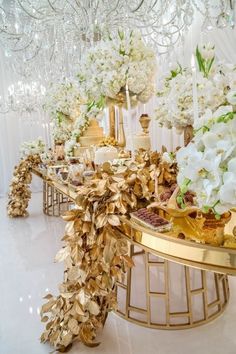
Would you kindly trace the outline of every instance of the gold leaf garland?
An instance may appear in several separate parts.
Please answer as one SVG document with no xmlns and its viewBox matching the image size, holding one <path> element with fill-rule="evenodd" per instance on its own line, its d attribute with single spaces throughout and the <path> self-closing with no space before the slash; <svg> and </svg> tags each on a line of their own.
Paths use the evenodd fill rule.
<svg viewBox="0 0 236 354">
<path fill-rule="evenodd" d="M 119 224 L 119 215 L 126 214 L 142 206 L 146 205 L 153 200 L 155 189 L 153 181 L 153 174 L 158 169 L 159 156 L 150 155 L 141 157 L 139 162 L 132 163 L 128 166 L 122 166 L 122 173 L 119 167 L 115 172 L 102 172 L 96 179 L 89 182 L 80 189 L 76 202 L 79 208 L 68 212 L 63 218 L 67 221 L 64 238 L 65 244 L 64 248 L 57 253 L 56 260 L 65 262 L 64 281 L 59 287 L 60 294 L 56 297 L 47 296 L 48 302 L 43 305 L 41 311 L 42 321 L 47 322 L 45 330 L 40 338 L 42 342 L 49 342 L 60 352 L 68 351 L 74 341 L 80 341 L 89 346 L 95 346 L 100 343 L 94 342 L 98 329 L 104 325 L 108 311 L 116 308 L 116 298 L 115 285 L 117 281 L 121 281 L 127 268 L 132 266 L 133 262 L 128 255 L 128 246 L 126 241 L 118 235 L 113 227 Z"/>
<path fill-rule="evenodd" d="M 30 155 L 20 161 L 19 165 L 14 168 L 13 177 L 11 181 L 9 193 L 9 199 L 7 209 L 8 215 L 11 217 L 16 217 L 20 216 L 23 217 L 28 215 L 27 209 L 29 200 L 31 196 L 31 192 L 29 186 L 32 179 L 32 175 L 31 171 L 32 167 L 37 166 L 41 161 L 40 156 L 36 154 L 37 155 Z"/>
</svg>

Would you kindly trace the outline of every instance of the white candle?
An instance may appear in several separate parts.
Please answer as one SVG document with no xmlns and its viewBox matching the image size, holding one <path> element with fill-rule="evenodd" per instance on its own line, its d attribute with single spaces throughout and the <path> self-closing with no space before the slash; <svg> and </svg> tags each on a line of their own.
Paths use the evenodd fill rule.
<svg viewBox="0 0 236 354">
<path fill-rule="evenodd" d="M 146 114 L 147 113 L 146 110 L 146 104 L 144 104 L 144 112 L 142 113 Z"/>
<path fill-rule="evenodd" d="M 131 107 L 129 91 L 127 83 L 126 85 L 126 96 L 128 112 L 128 126 L 129 134 L 128 134 L 130 138 L 130 144 L 131 154 L 132 160 L 134 157 L 134 150 L 133 137 L 131 123 L 131 118 L 132 120 L 131 113 Z"/>
<path fill-rule="evenodd" d="M 193 54 L 191 59 L 192 75 L 192 86 L 193 104 L 193 110 L 194 122 L 195 122 L 199 119 L 198 104 L 198 99 L 197 86 L 197 82 L 196 69 L 194 56 Z"/>
</svg>

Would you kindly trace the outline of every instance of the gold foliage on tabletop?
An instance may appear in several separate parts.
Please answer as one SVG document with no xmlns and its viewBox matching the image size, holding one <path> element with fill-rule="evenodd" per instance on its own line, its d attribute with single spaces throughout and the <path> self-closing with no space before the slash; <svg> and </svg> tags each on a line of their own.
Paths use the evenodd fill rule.
<svg viewBox="0 0 236 354">
<path fill-rule="evenodd" d="M 50 343 L 60 352 L 68 351 L 74 341 L 80 341 L 89 346 L 95 346 L 99 343 L 94 342 L 98 329 L 104 325 L 108 311 L 116 308 L 116 298 L 115 287 L 116 281 L 121 281 L 127 268 L 134 264 L 127 254 L 128 250 L 126 239 L 120 238 L 113 227 L 120 224 L 119 215 L 125 215 L 141 206 L 145 206 L 154 199 L 155 187 L 153 177 L 156 172 L 160 154 L 152 155 L 140 157 L 140 162 L 127 162 L 127 165 L 119 166 L 113 172 L 110 168 L 108 172 L 103 171 L 96 175 L 95 179 L 87 182 L 79 191 L 76 201 L 78 208 L 66 213 L 63 218 L 67 221 L 64 238 L 65 246 L 56 254 L 56 260 L 65 262 L 64 281 L 59 287 L 60 294 L 56 298 L 50 294 L 45 298 L 49 301 L 42 306 L 41 313 L 43 322 L 47 322 L 45 330 L 41 337 L 41 341 Z"/>
<path fill-rule="evenodd" d="M 7 209 L 8 214 L 10 217 L 27 216 L 28 214 L 27 209 L 29 200 L 31 196 L 31 192 L 29 186 L 30 182 L 31 184 L 32 176 L 31 169 L 36 166 L 41 162 L 40 156 L 36 154 L 37 155 L 30 155 L 20 161 L 19 165 L 15 166 L 14 172 L 13 173 L 13 177 L 11 181 L 9 193 L 9 199 Z"/>
</svg>

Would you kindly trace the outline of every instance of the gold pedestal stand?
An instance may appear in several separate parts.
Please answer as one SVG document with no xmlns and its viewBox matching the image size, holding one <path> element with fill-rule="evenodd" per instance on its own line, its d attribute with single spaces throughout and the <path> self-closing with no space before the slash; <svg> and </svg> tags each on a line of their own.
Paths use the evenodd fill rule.
<svg viewBox="0 0 236 354">
<path fill-rule="evenodd" d="M 146 250 L 130 244 L 130 254 L 136 266 L 129 270 L 123 283 L 117 283 L 117 289 L 118 307 L 117 314 L 127 320 L 136 324 L 151 328 L 162 329 L 185 329 L 201 325 L 213 320 L 223 312 L 229 300 L 229 291 L 227 275 L 219 274 L 203 270 L 192 268 L 163 259 L 150 253 Z"/>
</svg>

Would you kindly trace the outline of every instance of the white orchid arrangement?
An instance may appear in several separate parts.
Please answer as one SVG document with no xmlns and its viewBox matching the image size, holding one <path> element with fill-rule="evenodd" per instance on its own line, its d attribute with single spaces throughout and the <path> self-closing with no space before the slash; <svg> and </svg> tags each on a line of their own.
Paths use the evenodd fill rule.
<svg viewBox="0 0 236 354">
<path fill-rule="evenodd" d="M 80 63 L 80 71 L 78 74 L 80 84 L 89 99 L 97 101 L 101 97 L 105 97 L 111 99 L 116 99 L 118 94 L 122 94 L 125 99 L 127 85 L 131 99 L 135 97 L 136 102 L 147 102 L 154 93 L 155 84 L 156 62 L 156 57 L 154 51 L 150 48 L 146 46 L 142 40 L 140 33 L 136 31 L 126 33 L 122 31 L 118 31 L 114 36 L 110 36 L 107 40 L 100 41 L 97 45 L 89 49 L 84 55 Z"/>
<path fill-rule="evenodd" d="M 74 125 L 74 129 L 72 131 L 70 135 L 70 138 L 66 141 L 65 146 L 65 152 L 66 156 L 73 156 L 73 152 L 76 145 L 79 146 L 78 140 L 83 134 L 89 126 L 89 122 L 90 118 L 94 118 L 99 119 L 100 116 L 104 107 L 104 101 L 105 100 L 101 99 L 97 102 L 90 102 L 86 104 L 81 105 L 80 110 L 80 114 L 76 120 Z"/>
<path fill-rule="evenodd" d="M 186 126 L 193 125 L 193 92 L 192 88 L 193 78 L 192 70 L 189 68 L 183 68 L 178 63 L 171 71 L 162 83 L 162 88 L 158 93 L 158 107 L 156 110 L 156 118 L 160 125 L 169 129 L 175 127 L 180 134 Z M 196 74 L 198 99 L 199 116 L 203 115 L 208 108 L 214 111 L 221 106 L 227 104 L 227 95 L 230 89 L 236 89 L 236 70 L 235 65 L 219 63 L 215 63 L 214 46 L 209 44 L 197 47 L 196 52 L 196 56 L 199 70 Z"/>
<path fill-rule="evenodd" d="M 204 116 L 198 120 L 195 125 L 195 136 L 192 142 L 178 151 L 176 156 L 179 170 L 177 178 L 178 183 L 181 189 L 181 193 L 185 193 L 188 190 L 195 192 L 198 206 L 206 213 L 210 211 L 214 212 L 217 219 L 225 212 L 236 206 L 236 113 L 233 113 L 233 106 L 222 106 L 213 113 L 211 110 L 207 110 Z"/>
<path fill-rule="evenodd" d="M 33 141 L 28 142 L 24 142 L 21 144 L 20 151 L 21 157 L 24 158 L 30 155 L 41 154 L 45 152 L 45 144 L 40 136 L 39 138 Z"/>
</svg>

